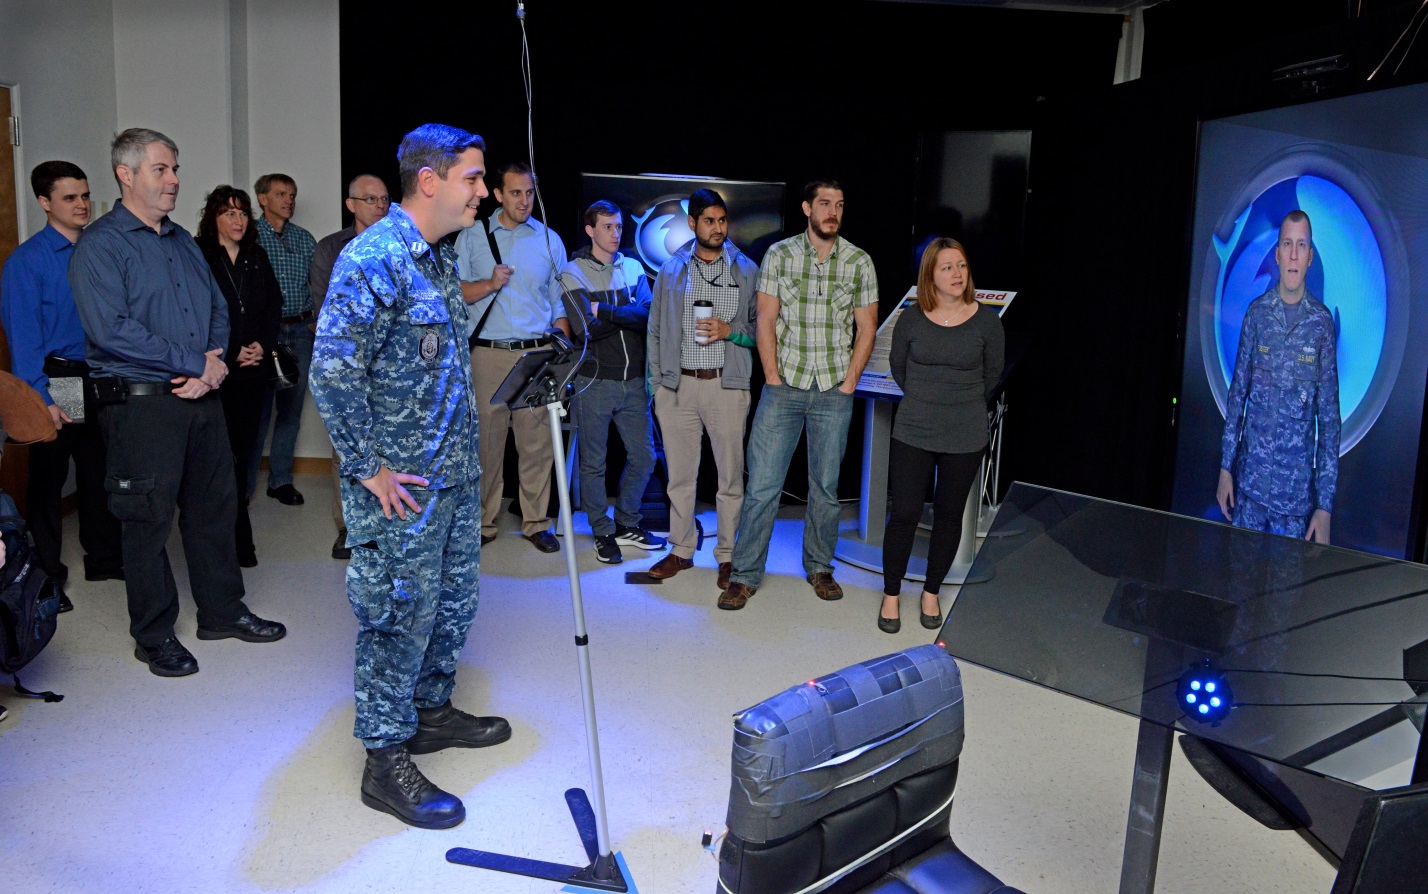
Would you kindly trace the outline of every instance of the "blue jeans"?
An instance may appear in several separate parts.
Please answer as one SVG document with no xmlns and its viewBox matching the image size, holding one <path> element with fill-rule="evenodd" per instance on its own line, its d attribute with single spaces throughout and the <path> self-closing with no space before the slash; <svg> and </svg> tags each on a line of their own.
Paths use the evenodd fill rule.
<svg viewBox="0 0 1428 894">
<path fill-rule="evenodd" d="M 654 465 L 650 414 L 644 376 L 624 381 L 593 379 L 581 376 L 575 380 L 577 396 L 573 402 L 580 464 L 581 504 L 596 537 L 616 534 L 616 526 L 639 527 L 644 492 Z M 607 516 L 608 502 L 606 471 L 609 430 L 613 422 L 625 447 L 627 460 L 621 476 L 614 521 Z"/>
<path fill-rule="evenodd" d="M 258 435 L 254 451 L 249 463 L 248 496 L 254 491 L 263 448 L 266 442 L 270 421 L 273 426 L 272 442 L 269 454 L 270 468 L 267 487 L 274 488 L 293 483 L 293 457 L 308 386 L 309 371 L 314 343 L 314 335 L 307 322 L 280 325 L 279 340 L 298 357 L 299 377 L 297 387 L 269 392 L 270 397 L 264 400 L 258 426 Z M 273 406 L 276 402 L 276 422 L 273 421 Z"/>
<path fill-rule="evenodd" d="M 737 538 L 732 557 L 733 568 L 730 580 L 755 588 L 761 584 L 768 555 L 768 547 L 784 481 L 801 431 L 806 428 L 808 451 L 808 493 L 803 542 L 802 564 L 806 574 L 829 572 L 838 534 L 839 510 L 837 486 L 853 408 L 854 396 L 842 393 L 836 386 L 822 392 L 783 385 L 765 385 L 756 411 L 746 452 L 749 476 Z"/>
</svg>

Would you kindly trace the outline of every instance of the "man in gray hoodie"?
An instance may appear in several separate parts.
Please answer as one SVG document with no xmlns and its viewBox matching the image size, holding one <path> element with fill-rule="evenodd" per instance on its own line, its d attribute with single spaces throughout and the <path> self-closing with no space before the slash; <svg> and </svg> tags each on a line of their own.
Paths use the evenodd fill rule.
<svg viewBox="0 0 1428 894">
<path fill-rule="evenodd" d="M 677 251 L 663 266 L 657 278 L 649 323 L 648 349 L 650 386 L 664 445 L 669 481 L 671 553 L 648 570 L 649 577 L 664 579 L 692 566 L 697 539 L 693 514 L 703 432 L 708 432 L 717 468 L 717 584 L 721 590 L 728 586 L 734 542 L 743 503 L 744 434 L 749 413 L 758 267 L 728 240 L 728 214 L 724 199 L 714 190 L 702 189 L 692 194 L 687 205 L 689 224 L 697 237 Z"/>
<path fill-rule="evenodd" d="M 603 200 L 593 203 L 585 213 L 585 229 L 592 246 L 580 250 L 560 270 L 560 281 L 573 339 L 585 345 L 575 381 L 576 395 L 572 405 L 580 460 L 581 505 L 590 522 L 598 561 L 609 564 L 622 563 L 621 545 L 647 550 L 663 549 L 667 542 L 640 527 L 643 495 L 654 465 L 652 425 L 645 385 L 645 331 L 649 321 L 651 294 L 643 264 L 618 252 L 623 230 L 621 210 L 615 204 Z M 610 426 L 613 421 L 627 452 L 613 521 L 607 516 L 606 460 Z"/>
</svg>

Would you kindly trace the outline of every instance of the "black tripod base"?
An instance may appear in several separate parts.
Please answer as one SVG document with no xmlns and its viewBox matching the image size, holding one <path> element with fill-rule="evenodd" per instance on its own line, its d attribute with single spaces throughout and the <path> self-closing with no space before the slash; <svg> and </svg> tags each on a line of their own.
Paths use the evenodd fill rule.
<svg viewBox="0 0 1428 894">
<path fill-rule="evenodd" d="M 446 855 L 448 862 L 512 874 L 517 874 L 600 891 L 629 892 L 629 886 L 613 854 L 598 854 L 594 815 L 585 792 L 577 787 L 566 791 L 566 799 L 583 845 L 592 862 L 588 866 L 578 867 L 464 848 L 451 848 Z"/>
</svg>

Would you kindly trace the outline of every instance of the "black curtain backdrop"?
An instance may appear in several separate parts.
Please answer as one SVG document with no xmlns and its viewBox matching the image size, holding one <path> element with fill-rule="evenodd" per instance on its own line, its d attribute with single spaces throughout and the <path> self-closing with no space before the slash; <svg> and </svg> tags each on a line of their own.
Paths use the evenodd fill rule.
<svg viewBox="0 0 1428 894">
<path fill-rule="evenodd" d="M 1252 4 L 1172 1 L 1146 10 L 1146 70 L 1153 70 L 1152 50 L 1181 46 L 1187 35 L 1202 47 L 1206 60 L 1127 83 L 1041 102 L 1033 128 L 1026 292 L 1008 313 L 1008 328 L 1033 340 L 1027 358 L 1010 382 L 1002 481 L 1021 480 L 1154 508 L 1169 508 L 1174 464 L 1174 401 L 1180 387 L 1198 120 L 1310 99 L 1297 88 L 1271 82 L 1270 72 L 1283 66 L 1342 52 L 1350 69 L 1323 83 L 1320 97 L 1428 79 L 1428 46 L 1419 45 L 1396 77 L 1382 72 L 1370 86 L 1364 81 L 1405 27 L 1416 4 L 1398 4 L 1362 18 L 1349 19 L 1340 1 L 1338 21 L 1273 39 L 1265 39 L 1211 59 L 1213 39 L 1230 8 L 1254 19 L 1255 34 L 1277 33 L 1268 22 L 1298 22 L 1293 11 L 1316 7 L 1313 3 L 1264 2 Z"/>
<path fill-rule="evenodd" d="M 831 176 L 845 183 L 847 203 L 843 235 L 870 253 L 878 269 L 884 312 L 911 284 L 905 263 L 912 243 L 918 141 L 922 131 L 1030 128 L 1038 98 L 1088 90 L 1111 82 L 1122 19 L 1118 16 L 1017 11 L 844 0 L 780 3 L 740 1 L 717 4 L 610 5 L 530 0 L 527 5 L 534 99 L 535 162 L 550 222 L 572 249 L 585 238 L 577 229 L 580 172 L 697 174 L 788 183 L 785 216 L 790 234 L 804 228 L 800 189 L 810 179 Z M 526 108 L 520 69 L 521 33 L 512 2 L 472 4 L 470 16 L 403 15 L 389 4 L 349 0 L 341 5 L 342 170 L 345 180 L 364 171 L 384 176 L 396 197 L 395 150 L 403 134 L 426 120 L 474 129 L 486 138 L 488 167 L 527 157 Z M 851 433 L 839 492 L 846 498 L 858 493 L 861 423 Z M 801 496 L 806 489 L 802 460 L 795 458 L 786 489 Z"/>
</svg>

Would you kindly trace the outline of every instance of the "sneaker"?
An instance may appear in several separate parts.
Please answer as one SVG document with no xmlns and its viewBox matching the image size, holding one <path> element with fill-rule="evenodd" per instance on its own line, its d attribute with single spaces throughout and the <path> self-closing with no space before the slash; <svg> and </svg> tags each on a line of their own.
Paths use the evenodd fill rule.
<svg viewBox="0 0 1428 894">
<path fill-rule="evenodd" d="M 623 560 L 622 552 L 618 544 L 616 535 L 595 536 L 595 549 L 598 561 L 607 564 L 620 564 Z"/>
<path fill-rule="evenodd" d="M 621 545 L 646 550 L 661 550 L 667 547 L 667 541 L 637 527 L 617 525 L 617 531 L 614 536 L 615 542 Z"/>
</svg>

